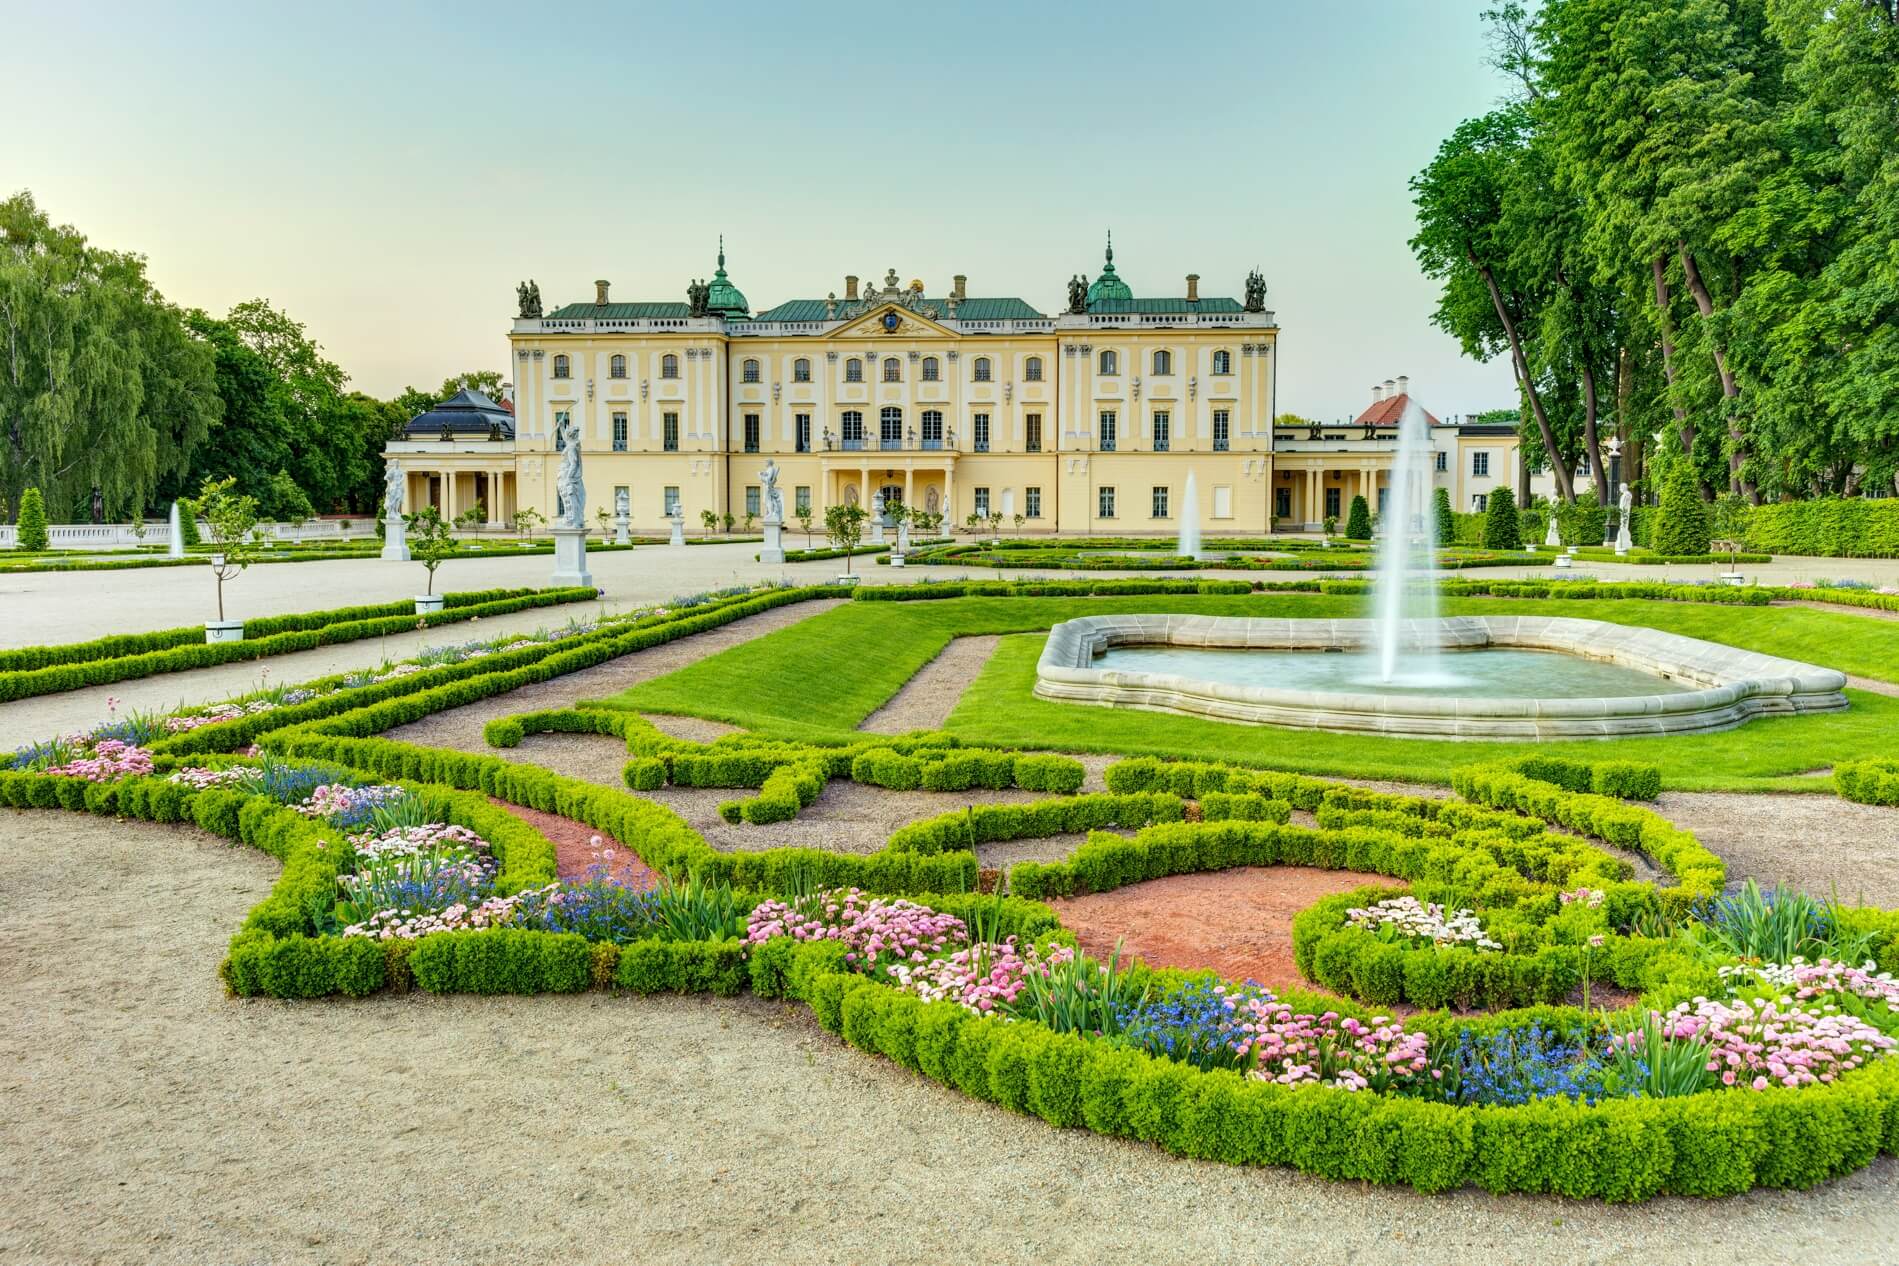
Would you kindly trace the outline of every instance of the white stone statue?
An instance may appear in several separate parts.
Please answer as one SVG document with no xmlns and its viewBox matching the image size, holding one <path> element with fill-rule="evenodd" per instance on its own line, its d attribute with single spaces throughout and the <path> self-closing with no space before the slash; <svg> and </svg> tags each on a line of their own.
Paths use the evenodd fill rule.
<svg viewBox="0 0 1899 1266">
<path fill-rule="evenodd" d="M 1559 549 L 1561 544 L 1557 513 L 1556 508 L 1552 505 L 1549 513 L 1547 529 L 1544 544 L 1553 549 Z"/>
<path fill-rule="evenodd" d="M 871 518 L 880 523 L 884 516 L 884 503 L 881 491 L 872 495 L 870 507 Z"/>
<path fill-rule="evenodd" d="M 615 511 L 618 518 L 626 518 L 630 515 L 629 494 L 625 489 L 617 489 L 615 495 Z"/>
<path fill-rule="evenodd" d="M 774 459 L 769 459 L 760 474 L 763 508 L 763 521 L 767 523 L 782 523 L 784 519 L 784 510 L 781 493 L 778 486 L 779 472 Z"/>
<path fill-rule="evenodd" d="M 1618 496 L 1619 522 L 1615 548 L 1618 555 L 1626 555 L 1632 547 L 1632 542 L 1630 525 L 1633 500 L 1631 491 L 1628 485 L 1624 483 Z"/>
<path fill-rule="evenodd" d="M 400 518 L 405 496 L 405 479 L 399 463 L 394 460 L 387 460 L 385 471 L 385 516 L 387 520 L 395 520 Z"/>
<path fill-rule="evenodd" d="M 585 498 L 580 449 L 580 427 L 569 418 L 563 433 L 564 447 L 556 480 L 556 487 L 561 503 L 562 526 L 584 530 L 586 526 L 585 515 Z"/>
</svg>

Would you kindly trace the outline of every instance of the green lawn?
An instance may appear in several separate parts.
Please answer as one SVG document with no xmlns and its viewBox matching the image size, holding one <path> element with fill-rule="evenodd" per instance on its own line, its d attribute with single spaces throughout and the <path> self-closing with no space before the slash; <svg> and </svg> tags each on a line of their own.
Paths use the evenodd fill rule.
<svg viewBox="0 0 1899 1266">
<path fill-rule="evenodd" d="M 1309 772 L 1444 782 L 1453 768 L 1525 746 L 1329 734 L 1044 701 L 1031 695 L 1035 665 L 1048 626 L 1076 615 L 1142 611 L 1271 616 L 1340 617 L 1359 613 L 1367 600 L 1358 596 L 1269 594 L 1225 596 L 1140 596 L 1105 598 L 971 598 L 908 603 L 854 602 L 601 701 L 616 707 L 705 717 L 784 737 L 829 737 L 854 729 L 958 635 L 1011 635 L 964 695 L 947 727 L 968 741 L 1011 746 L 1221 758 Z M 1579 741 L 1545 746 L 1585 748 L 1593 756 L 1647 760 L 1659 764 L 1669 787 L 1704 789 L 1830 789 L 1830 782 L 1809 775 L 1840 760 L 1890 751 L 1899 728 L 1899 699 L 1849 690 L 1853 707 L 1844 713 L 1758 720 L 1738 729 L 1711 735 Z M 1899 623 L 1808 609 L 1711 607 L 1635 600 L 1607 602 L 1447 599 L 1446 614 L 1556 614 L 1638 624 L 1829 665 L 1864 676 L 1899 682 Z"/>
</svg>

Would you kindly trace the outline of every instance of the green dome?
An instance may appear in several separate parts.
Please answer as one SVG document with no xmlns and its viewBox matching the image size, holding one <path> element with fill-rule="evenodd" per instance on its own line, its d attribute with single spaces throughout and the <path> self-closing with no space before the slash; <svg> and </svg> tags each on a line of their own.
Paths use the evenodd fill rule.
<svg viewBox="0 0 1899 1266">
<path fill-rule="evenodd" d="M 1088 288 L 1087 301 L 1090 306 L 1101 300 L 1129 300 L 1133 298 L 1130 288 L 1116 273 L 1113 261 L 1111 231 L 1108 236 L 1103 271 Z"/>
<path fill-rule="evenodd" d="M 717 262 L 717 268 L 708 289 L 707 310 L 720 316 L 746 315 L 750 309 L 745 297 L 729 279 L 725 267 L 725 259 L 721 234 Z"/>
</svg>

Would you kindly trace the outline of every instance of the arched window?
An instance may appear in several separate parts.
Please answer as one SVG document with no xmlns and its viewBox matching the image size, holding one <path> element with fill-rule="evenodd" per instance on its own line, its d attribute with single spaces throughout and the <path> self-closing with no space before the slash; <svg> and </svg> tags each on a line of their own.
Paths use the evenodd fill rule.
<svg viewBox="0 0 1899 1266">
<path fill-rule="evenodd" d="M 1231 355 L 1229 351 L 1223 349 L 1213 352 L 1212 373 L 1216 375 L 1227 375 L 1231 373 Z"/>
<path fill-rule="evenodd" d="M 623 379 L 627 377 L 627 368 L 625 355 L 615 354 L 610 359 L 609 377 L 615 379 Z"/>
<path fill-rule="evenodd" d="M 1100 375 L 1109 376 L 1118 374 L 1118 357 L 1112 349 L 1100 352 L 1098 360 L 1098 371 Z"/>
<path fill-rule="evenodd" d="M 1172 373 L 1172 363 L 1171 352 L 1165 349 L 1156 349 L 1153 354 L 1152 361 L 1153 365 L 1152 374 L 1157 375 L 1168 375 Z"/>
<path fill-rule="evenodd" d="M 921 369 L 921 381 L 932 382 L 939 381 L 940 375 L 940 367 L 938 358 L 931 356 L 923 359 Z"/>
<path fill-rule="evenodd" d="M 570 361 L 568 356 L 564 354 L 557 354 L 553 359 L 553 378 L 558 379 L 568 379 L 570 375 Z"/>
<path fill-rule="evenodd" d="M 677 355 L 668 353 L 663 356 L 661 362 L 661 379 L 677 379 L 679 375 L 679 361 Z"/>
<path fill-rule="evenodd" d="M 863 383 L 863 365 L 861 359 L 853 357 L 847 360 L 845 366 L 845 381 L 849 383 Z"/>
<path fill-rule="evenodd" d="M 974 360 L 973 373 L 973 382 L 992 382 L 992 372 L 990 359 L 986 357 L 979 357 Z"/>
<path fill-rule="evenodd" d="M 901 363 L 897 357 L 888 357 L 882 361 L 882 382 L 896 382 L 901 381 Z"/>
<path fill-rule="evenodd" d="M 753 358 L 746 358 L 742 364 L 742 381 L 746 383 L 758 383 L 760 379 L 760 364 L 758 360 Z"/>
<path fill-rule="evenodd" d="M 1024 369 L 1024 381 L 1038 382 L 1043 380 L 1043 362 L 1040 356 L 1032 356 L 1027 359 Z"/>
<path fill-rule="evenodd" d="M 793 370 L 793 381 L 800 383 L 809 383 L 811 379 L 811 362 L 806 358 L 799 358 L 794 361 Z"/>
</svg>

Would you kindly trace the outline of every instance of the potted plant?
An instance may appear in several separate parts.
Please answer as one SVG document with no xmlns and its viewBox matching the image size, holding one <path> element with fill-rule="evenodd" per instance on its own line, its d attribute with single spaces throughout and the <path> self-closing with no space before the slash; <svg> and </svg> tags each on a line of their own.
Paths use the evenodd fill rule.
<svg viewBox="0 0 1899 1266">
<path fill-rule="evenodd" d="M 219 481 L 206 480 L 195 503 L 209 528 L 212 550 L 210 562 L 217 585 L 217 619 L 206 623 L 206 642 L 211 643 L 241 641 L 243 636 L 243 621 L 226 619 L 222 594 L 223 584 L 249 566 L 254 556 L 257 526 L 257 503 L 253 497 L 235 495 L 235 476 Z"/>
<path fill-rule="evenodd" d="M 807 552 L 812 547 L 813 518 L 811 507 L 807 504 L 799 507 L 795 516 L 801 528 L 807 539 Z"/>
<path fill-rule="evenodd" d="M 709 540 L 718 527 L 718 516 L 715 511 L 708 509 L 701 512 L 699 516 L 705 531 L 705 538 Z"/>
<path fill-rule="evenodd" d="M 846 566 L 845 574 L 837 579 L 839 584 L 857 584 L 861 579 L 850 572 L 851 553 L 861 541 L 868 512 L 855 504 L 841 503 L 826 508 L 825 519 L 828 539 L 831 545 L 844 551 Z"/>
<path fill-rule="evenodd" d="M 456 546 L 452 526 L 434 506 L 425 506 L 407 519 L 411 556 L 424 566 L 429 575 L 425 594 L 414 597 L 417 615 L 443 610 L 444 597 L 433 594 L 433 577 L 436 570 L 445 559 L 454 553 Z"/>
<path fill-rule="evenodd" d="M 1000 545 L 1000 526 L 1003 517 L 1000 511 L 992 510 L 986 517 L 986 523 L 992 537 L 992 544 Z"/>
<path fill-rule="evenodd" d="M 1013 517 L 1013 522 L 1018 535 L 1021 535 L 1027 517 L 1021 512 L 1016 512 Z"/>
</svg>

